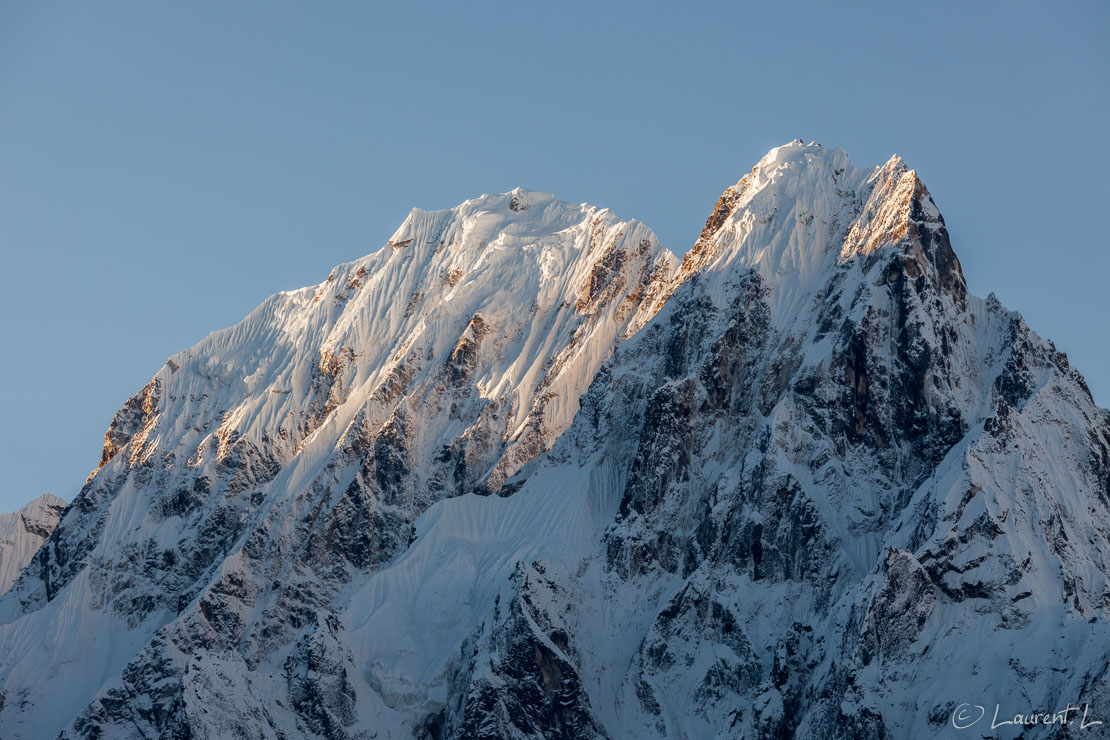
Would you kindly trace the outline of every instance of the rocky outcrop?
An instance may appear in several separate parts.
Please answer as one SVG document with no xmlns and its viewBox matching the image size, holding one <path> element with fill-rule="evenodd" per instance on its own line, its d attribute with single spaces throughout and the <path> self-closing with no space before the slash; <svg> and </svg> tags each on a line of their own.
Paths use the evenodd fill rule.
<svg viewBox="0 0 1110 740">
<path fill-rule="evenodd" d="M 149 695 L 153 710 L 141 719 L 148 734 L 168 732 L 191 716 L 181 705 L 205 683 L 189 680 L 197 652 L 247 655 L 252 665 L 304 643 L 330 606 L 340 606 L 346 589 L 400 556 L 412 540 L 415 518 L 439 500 L 473 492 L 488 494 L 547 449 L 572 420 L 581 394 L 618 339 L 647 319 L 653 284 L 667 282 L 675 261 L 642 223 L 622 221 L 606 210 L 563 203 L 546 194 L 521 190 L 471 201 L 449 211 L 414 211 L 387 243 L 392 248 L 334 270 L 323 285 L 274 296 L 243 322 L 174 357 L 112 420 L 99 466 L 1 610 L 10 629 L 0 682 L 37 697 L 0 709 L 0 727 L 33 726 L 32 734 L 57 733 L 60 714 L 44 707 L 76 700 L 81 690 L 59 698 L 48 690 L 47 672 L 8 680 L 20 660 L 34 661 L 16 633 L 80 604 L 142 639 L 134 650 L 110 656 L 117 683 L 85 684 L 79 734 L 91 734 L 138 721 L 118 707 L 120 695 Z M 308 732 L 337 736 L 344 721 L 304 715 L 317 690 L 342 698 L 335 691 L 291 680 L 280 692 Z"/>
<path fill-rule="evenodd" d="M 497 738 L 556 738 L 567 740 L 608 737 L 591 708 L 589 696 L 577 673 L 578 654 L 565 625 L 552 619 L 561 600 L 568 595 L 558 584 L 546 578 L 542 564 L 518 565 L 505 602 L 496 599 L 492 619 L 463 650 L 470 653 L 464 667 L 451 688 L 450 701 L 440 721 L 442 737 L 493 740 Z"/>
<path fill-rule="evenodd" d="M 1110 701 L 1110 421 L 1067 358 L 994 298 L 969 293 L 943 219 L 918 176 L 897 157 L 876 168 L 855 168 L 843 152 L 798 142 L 773 150 L 718 201 L 681 268 L 642 225 L 526 190 L 482 198 L 445 212 L 414 212 L 379 254 L 336 269 L 321 286 L 273 297 L 241 324 L 177 356 L 114 420 L 103 462 L 0 606 L 0 733 L 7 737 L 215 736 L 361 738 L 913 737 L 942 735 L 961 702 L 1043 708 Z M 62 663 L 71 684 L 54 690 Z"/>
</svg>

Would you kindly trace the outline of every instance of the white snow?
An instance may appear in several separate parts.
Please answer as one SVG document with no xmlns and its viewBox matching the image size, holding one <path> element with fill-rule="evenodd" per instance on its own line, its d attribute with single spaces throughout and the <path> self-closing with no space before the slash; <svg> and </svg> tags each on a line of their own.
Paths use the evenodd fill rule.
<svg viewBox="0 0 1110 740">
<path fill-rule="evenodd" d="M 198 585 L 209 588 L 227 573 L 242 574 L 253 590 L 237 611 L 251 636 L 272 603 L 270 584 L 317 577 L 296 561 L 302 523 L 363 474 L 345 453 L 364 430 L 380 430 L 400 413 L 412 415 L 410 507 L 419 513 L 412 543 L 391 563 L 335 588 L 316 616 L 338 615 L 338 634 L 314 634 L 344 660 L 361 705 L 354 728 L 398 738 L 443 706 L 468 648 L 514 591 L 511 575 L 537 561 L 565 590 L 559 598 L 537 590 L 538 606 L 572 633 L 579 677 L 600 722 L 615 739 L 659 734 L 638 695 L 646 642 L 666 638 L 683 659 L 651 676 L 667 685 L 659 720 L 670 737 L 710 737 L 724 725 L 699 707 L 696 691 L 712 665 L 741 657 L 688 624 L 678 637 L 658 634 L 657 614 L 683 587 L 706 594 L 735 613 L 760 670 L 767 671 L 793 622 L 815 623 L 824 654 L 809 670 L 824 676 L 856 648 L 841 643 L 851 624 L 870 620 L 874 595 L 885 586 L 884 554 L 896 547 L 921 570 L 923 561 L 962 536 L 945 583 L 988 581 L 1028 556 L 1034 564 L 1008 592 L 1031 592 L 1010 605 L 940 596 L 903 660 L 862 664 L 846 707 L 885 707 L 888 728 L 906 737 L 934 733 L 930 712 L 948 702 L 1014 696 L 1017 712 L 1046 694 L 1081 698 L 1084 670 L 1096 670 L 1109 645 L 1106 515 L 1090 498 L 1088 430 L 1107 422 L 1073 378 L 1043 362 L 1034 369 L 1032 395 L 1013 415 L 1014 446 L 998 446 L 983 430 L 999 405 L 995 381 L 1008 361 L 1016 318 L 991 300 L 938 298 L 920 341 L 939 347 L 938 326 L 955 327 L 948 361 L 957 386 L 935 390 L 969 422 L 967 432 L 898 509 L 890 482 L 905 471 L 897 449 L 892 470 L 877 465 L 871 452 L 825 436 L 789 393 L 767 411 L 702 429 L 690 491 L 714 491 L 708 515 L 692 497 L 654 523 L 685 537 L 702 517 L 725 517 L 746 476 L 760 462 L 798 482 L 835 549 L 825 567 L 836 599 L 823 605 L 802 580 L 775 583 L 727 569 L 620 579 L 607 569 L 601 544 L 615 517 L 638 442 L 638 393 L 658 379 L 652 332 L 679 318 L 675 295 L 704 297 L 725 315 L 746 272 L 753 269 L 766 285 L 775 347 L 813 377 L 828 377 L 836 335 L 819 330 L 820 311 L 834 306 L 853 322 L 896 311 L 872 268 L 876 260 L 908 243 L 909 202 L 923 187 L 899 157 L 875 168 L 856 168 L 842 150 L 795 142 L 772 150 L 728 192 L 731 208 L 719 229 L 697 244 L 680 267 L 645 225 L 529 190 L 482 196 L 445 211 L 413 210 L 380 251 L 336 268 L 323 284 L 272 296 L 243 321 L 180 353 L 155 375 L 161 391 L 157 413 L 92 481 L 90 501 L 100 482 L 127 478 L 103 511 L 103 527 L 83 569 L 51 600 L 26 611 L 41 584 L 27 580 L 0 599 L 0 734 L 6 737 L 54 736 L 96 697 L 122 684 L 121 671 L 158 633 L 165 637 L 196 611 L 197 591 L 183 615 L 159 609 L 132 627 L 109 610 L 110 587 L 147 583 L 120 556 L 128 546 L 157 553 L 198 536 L 185 516 L 154 516 L 153 493 L 129 475 L 133 469 L 168 471 L 159 485 L 169 491 L 194 470 L 212 471 L 241 438 L 272 455 L 281 469 L 253 493 L 220 492 L 202 505 L 233 510 L 245 532 Z M 292 643 L 258 657 L 248 636 L 240 652 L 165 653 L 184 673 L 186 711 L 197 733 L 233 734 L 243 721 L 267 737 L 260 711 L 293 728 L 284 669 Z M 425 476 L 437 454 L 460 439 L 473 444 L 476 468 L 524 484 L 508 498 L 468 494 L 435 501 Z M 601 408 L 624 426 L 580 415 L 580 399 L 612 354 Z M 476 344 L 474 367 L 454 364 L 478 399 L 451 393 L 444 373 L 453 352 L 468 342 Z M 271 564 L 252 561 L 245 541 L 259 531 L 288 559 Z M 751 704 L 766 717 L 784 710 L 781 688 L 767 685 Z M 1003 523 L 1005 534 L 986 545 L 975 530 L 985 519 Z M 1066 575 L 1079 608 L 1056 601 Z M 1050 521 L 1074 535 L 1062 546 L 1046 532 Z M 895 349 L 877 341 L 876 363 L 891 363 Z M 930 227 L 941 217 L 926 196 L 921 209 Z M 931 516 L 940 523 L 920 537 L 919 524 Z M 765 448 L 737 442 L 766 434 Z M 1043 352 L 1047 343 L 1030 333 L 1029 344 Z"/>
<path fill-rule="evenodd" d="M 51 494 L 44 494 L 17 511 L 0 515 L 0 595 L 8 590 L 31 560 L 43 541 L 42 533 L 52 530 L 65 504 L 63 500 Z"/>
</svg>

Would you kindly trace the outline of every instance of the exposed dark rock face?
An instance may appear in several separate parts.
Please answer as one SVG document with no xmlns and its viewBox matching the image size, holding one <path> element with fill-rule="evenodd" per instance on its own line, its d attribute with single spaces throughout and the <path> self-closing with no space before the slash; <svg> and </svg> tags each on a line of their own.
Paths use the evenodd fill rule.
<svg viewBox="0 0 1110 740">
<path fill-rule="evenodd" d="M 916 640 L 927 623 L 938 601 L 938 594 L 930 575 L 911 553 L 891 548 L 885 563 L 885 584 L 875 597 L 870 607 L 861 645 L 861 662 L 865 665 L 879 657 L 892 662 L 903 657 L 906 650 Z"/>
<path fill-rule="evenodd" d="M 1110 700 L 1110 419 L 1064 356 L 998 302 L 969 294 L 943 219 L 918 176 L 896 157 L 878 169 L 855 169 L 841 151 L 794 143 L 775 150 L 718 201 L 679 270 L 642 225 L 524 191 L 485 197 L 449 212 L 415 212 L 380 254 L 338 269 L 317 288 L 275 296 L 245 322 L 178 356 L 112 420 L 100 466 L 0 605 L 0 733 L 6 736 L 354 738 L 868 738 L 943 736 L 960 701 L 1022 700 L 1021 709 Z M 63 697 L 50 692 L 51 671 L 63 664 L 96 676 Z M 60 635 L 45 653 L 20 637 L 49 628 Z M 125 635 L 118 644 L 78 638 L 97 633 Z"/>
<path fill-rule="evenodd" d="M 135 436 L 150 425 L 157 414 L 158 404 L 161 392 L 160 381 L 156 378 L 138 393 L 127 401 L 114 417 L 105 436 L 101 458 L 97 470 L 103 467 Z"/>
<path fill-rule="evenodd" d="M 117 676 L 82 699 L 88 706 L 69 728 L 74 735 L 123 734 L 182 736 L 215 731 L 245 736 L 278 733 L 292 711 L 300 733 L 330 737 L 369 737 L 368 725 L 350 722 L 359 679 L 314 679 L 340 663 L 342 632 L 329 609 L 342 604 L 347 589 L 398 558 L 413 540 L 416 517 L 438 500 L 473 492 L 491 494 L 552 443 L 573 418 L 578 398 L 619 337 L 646 321 L 676 262 L 645 227 L 592 207 L 564 204 L 547 195 L 519 191 L 469 202 L 449 212 L 415 212 L 383 252 L 336 269 L 320 287 L 276 295 L 240 324 L 177 356 L 112 419 L 99 466 L 10 594 L 5 620 L 52 620 L 63 600 L 74 599 L 144 639 L 110 662 Z M 224 680 L 282 697 L 232 721 L 211 723 L 199 701 L 229 702 L 219 687 Z M 283 689 L 248 674 L 278 653 L 293 655 Z M 59 721 L 25 700 L 15 711 L 56 733 Z M 18 724 L 6 702 L 0 725 Z M 127 697 L 140 697 L 141 710 L 124 704 Z M 552 341 L 525 341 L 547 332 Z"/>
<path fill-rule="evenodd" d="M 291 704 L 303 724 L 298 728 L 303 734 L 323 737 L 329 740 L 345 740 L 350 737 L 347 730 L 356 720 L 357 694 L 347 675 L 348 666 L 353 666 L 350 656 L 346 654 L 337 637 L 340 627 L 335 615 L 327 614 L 310 635 L 298 645 L 294 653 L 286 660 L 285 667 Z"/>
<path fill-rule="evenodd" d="M 442 731 L 443 736 L 480 740 L 496 740 L 500 738 L 554 738 L 570 740 L 607 737 L 593 713 L 588 696 L 575 670 L 576 655 L 567 630 L 552 620 L 551 613 L 568 594 L 555 583 L 544 579 L 542 566 L 521 564 L 512 580 L 515 592 L 508 603 L 496 605 L 491 624 L 476 637 L 469 660 L 452 689 L 453 702 L 446 710 Z"/>
<path fill-rule="evenodd" d="M 446 374 L 447 382 L 452 385 L 459 385 L 468 380 L 478 364 L 480 343 L 488 332 L 485 321 L 479 314 L 475 314 L 471 319 L 448 358 L 446 366 Z"/>
<path fill-rule="evenodd" d="M 1110 525 L 1105 500 L 1102 430 L 1107 413 L 1092 406 L 1086 388 L 1063 357 L 995 302 L 978 303 L 968 293 L 943 222 L 921 184 L 902 169 L 891 167 L 891 193 L 905 192 L 907 216 L 883 235 L 868 227 L 860 238 L 867 248 L 845 252 L 793 326 L 775 326 L 782 310 L 774 291 L 755 271 L 737 273 L 725 305 L 700 288 L 723 247 L 712 240 L 729 218 L 715 211 L 686 281 L 676 289 L 658 318 L 617 354 L 584 397 L 578 436 L 604 448 L 625 449 L 627 473 L 614 520 L 604 534 L 598 576 L 619 594 L 639 594 L 635 610 L 652 603 L 656 616 L 616 692 L 591 695 L 598 706 L 615 699 L 622 707 L 620 730 L 630 736 L 897 737 L 918 722 L 936 732 L 948 721 L 955 706 L 939 700 L 914 721 L 889 704 L 898 691 L 914 692 L 913 677 L 933 672 L 934 651 L 959 655 L 961 638 L 936 635 L 955 607 L 965 615 L 947 629 L 960 633 L 984 614 L 996 614 L 1000 630 L 1014 632 L 1037 622 L 1035 599 L 1066 604 L 1074 631 L 1092 619 L 1105 628 Z M 1074 509 L 1041 497 L 1054 483 L 1042 453 L 1023 458 L 1034 419 L 1050 419 L 1076 440 L 1068 470 L 1079 471 L 1081 495 L 1100 502 L 1081 520 Z M 1037 593 L 1036 572 L 1046 566 L 1066 569 L 1052 594 Z M 1023 468 L 1030 479 L 1000 484 L 998 465 Z M 1037 697 L 1046 707 L 1064 701 L 1058 685 L 1049 683 Z M 576 639 L 598 646 L 617 635 L 580 629 Z M 1027 686 L 1034 670 L 1011 661 L 1010 680 Z M 783 593 L 803 619 L 774 624 L 784 610 Z M 566 600 L 573 616 L 593 593 L 584 589 Z M 1027 536 L 1045 544 L 1043 551 L 1017 549 Z M 1090 655 L 1095 667 L 1110 659 L 1103 644 Z M 1090 556 L 1100 572 L 1083 583 Z M 1029 518 L 1030 507 L 1039 507 L 1046 519 Z M 944 488 L 962 480 L 959 497 Z M 717 210 L 734 207 L 728 192 Z"/>
<path fill-rule="evenodd" d="M 181 697 L 182 689 L 181 676 L 169 658 L 160 653 L 165 644 L 164 639 L 156 638 L 123 670 L 121 677 L 125 686 L 143 686 L 150 701 L 139 703 L 133 701 L 133 694 L 123 687 L 113 687 L 81 713 L 62 737 L 85 738 L 101 738 L 105 726 L 121 726 L 135 728 L 137 737 L 155 735 L 176 740 L 190 740 L 197 736 L 187 719 Z"/>
</svg>

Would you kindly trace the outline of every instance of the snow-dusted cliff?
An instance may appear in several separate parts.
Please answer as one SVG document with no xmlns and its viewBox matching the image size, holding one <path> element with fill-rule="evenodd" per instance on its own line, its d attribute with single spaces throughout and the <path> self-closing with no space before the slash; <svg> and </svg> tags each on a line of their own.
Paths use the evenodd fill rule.
<svg viewBox="0 0 1110 740">
<path fill-rule="evenodd" d="M 44 541 L 54 529 L 65 507 L 65 501 L 51 494 L 44 494 L 17 511 L 0 515 L 0 594 L 7 590 L 16 580 Z"/>
<path fill-rule="evenodd" d="M 414 211 L 381 251 L 338 269 L 322 285 L 272 297 L 247 319 L 176 356 L 118 413 L 105 437 L 103 461 L 29 568 L 0 602 L 0 735 L 7 736 L 174 737 L 895 737 L 941 735 L 959 704 L 1014 703 L 1014 712 L 1084 701 L 1110 712 L 1106 675 L 1110 661 L 1110 421 L 1062 354 L 996 301 L 969 295 L 942 219 L 921 180 L 896 157 L 878 168 L 855 168 L 842 151 L 797 142 L 775 149 L 721 198 L 682 265 L 640 224 L 529 191 L 482 197 L 445 212 Z"/>
</svg>

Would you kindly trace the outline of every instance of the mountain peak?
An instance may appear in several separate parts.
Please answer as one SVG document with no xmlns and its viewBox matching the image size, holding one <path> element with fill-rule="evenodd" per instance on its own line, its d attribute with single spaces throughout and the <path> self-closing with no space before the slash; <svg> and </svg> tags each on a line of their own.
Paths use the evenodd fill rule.
<svg viewBox="0 0 1110 740">
<path fill-rule="evenodd" d="M 66 506 L 65 501 L 49 493 L 45 493 L 13 513 L 0 514 L 0 594 L 6 591 L 16 580 L 29 563 L 43 541 L 53 530 Z"/>
<path fill-rule="evenodd" d="M 497 194 L 486 194 L 467 200 L 452 208 L 436 210 L 413 209 L 386 243 L 395 251 L 404 250 L 427 254 L 493 247 L 543 248 L 553 235 L 572 229 L 627 223 L 630 228 L 651 231 L 634 220 L 623 222 L 608 209 L 585 203 L 568 203 L 549 193 L 518 187 L 510 191 Z M 574 240 L 575 247 L 591 249 L 601 245 L 596 239 Z M 650 235 L 651 242 L 659 244 L 654 235 Z"/>
<path fill-rule="evenodd" d="M 858 257 L 866 258 L 886 247 L 896 247 L 914 239 L 943 253 L 921 258 L 922 264 L 934 263 L 957 292 L 964 281 L 948 242 L 942 217 L 916 173 L 896 154 L 880 166 L 856 167 L 843 150 L 797 140 L 770 150 L 750 171 L 721 195 L 695 245 L 685 257 L 681 273 L 687 275 L 727 262 L 734 270 L 756 270 L 772 292 L 771 301 L 776 322 L 788 322 L 825 276 Z M 922 229 L 928 230 L 938 238 L 922 235 Z"/>
<path fill-rule="evenodd" d="M 63 499 L 51 493 L 47 492 L 29 502 L 21 511 L 29 511 L 34 510 L 36 511 L 50 507 L 63 507 L 67 504 Z"/>
<path fill-rule="evenodd" d="M 921 218 L 931 224 L 940 221 L 940 215 L 915 170 L 909 169 L 902 159 L 895 155 L 886 163 L 877 169 L 869 181 L 873 185 L 870 196 L 846 235 L 840 253 L 840 260 L 845 261 L 858 255 L 865 257 L 869 256 L 882 246 L 900 243 L 908 236 L 916 200 L 923 200 Z"/>
<path fill-rule="evenodd" d="M 796 141 L 773 150 L 719 200 L 681 271 L 645 225 L 522 188 L 437 211 L 414 210 L 381 251 L 335 269 L 324 284 L 274 295 L 240 323 L 175 356 L 120 410 L 106 434 L 102 463 L 0 603 L 0 733 L 5 737 L 105 736 L 513 737 L 559 734 L 584 738 L 934 736 L 960 697 L 1023 696 L 1034 706 L 1059 706 L 1070 698 L 1110 707 L 1106 674 L 1110 580 L 1110 420 L 1064 357 L 997 302 L 967 296 L 942 218 L 918 175 L 895 156 L 879 167 L 856 168 L 842 151 Z M 1039 649 L 1047 625 L 1071 650 Z"/>
<path fill-rule="evenodd" d="M 749 174 L 744 176 L 740 182 L 748 181 L 748 186 L 758 189 L 774 181 L 783 173 L 789 171 L 797 172 L 817 166 L 830 165 L 837 167 L 851 164 L 844 150 L 838 147 L 826 148 L 816 142 L 804 143 L 800 138 L 773 148 L 758 161 Z"/>
</svg>

